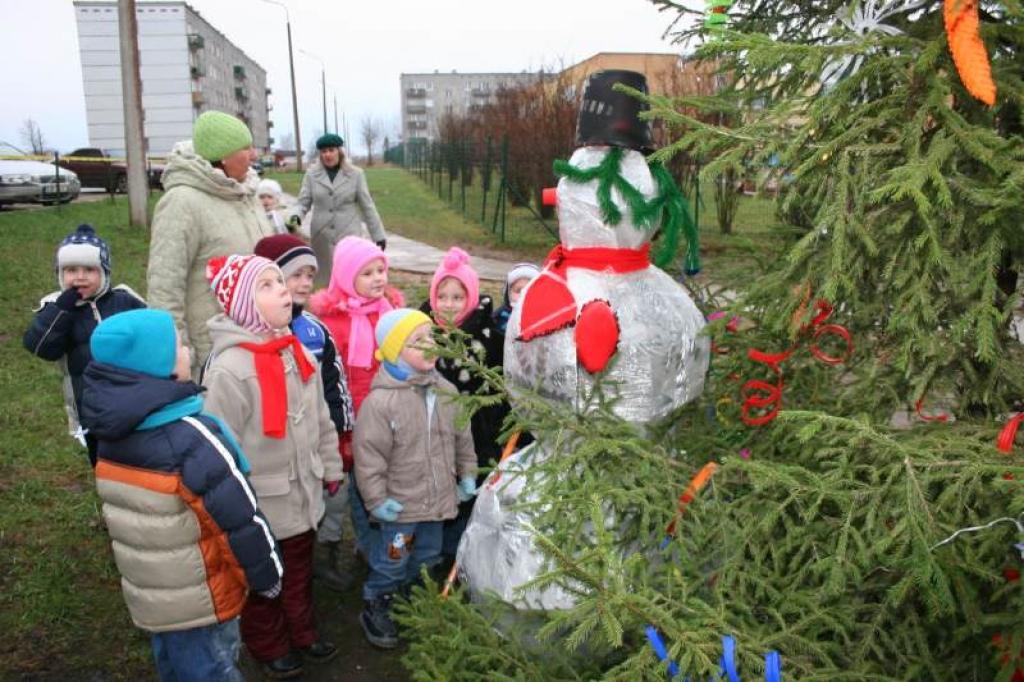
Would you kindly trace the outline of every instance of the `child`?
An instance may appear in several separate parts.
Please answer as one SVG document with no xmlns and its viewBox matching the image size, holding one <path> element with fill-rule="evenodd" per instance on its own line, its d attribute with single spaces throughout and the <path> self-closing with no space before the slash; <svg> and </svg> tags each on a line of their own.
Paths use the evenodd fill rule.
<svg viewBox="0 0 1024 682">
<path fill-rule="evenodd" d="M 494 314 L 493 318 L 496 329 L 503 337 L 506 333 L 507 327 L 512 311 L 517 304 L 522 291 L 530 281 L 540 274 L 539 268 L 531 263 L 518 263 L 507 274 L 505 286 L 503 292 L 503 304 Z"/>
<path fill-rule="evenodd" d="M 190 380 L 190 355 L 177 333 L 172 316 L 164 310 L 133 310 L 102 321 L 91 336 L 92 360 L 83 376 L 82 419 L 99 443 L 96 482 L 117 565 L 122 577 L 123 595 L 134 625 L 152 633 L 151 643 L 160 680 L 212 680 L 237 682 L 244 678 L 236 666 L 239 646 L 238 618 L 249 590 L 272 596 L 281 588 L 282 566 L 274 539 L 246 478 L 247 464 L 230 433 L 218 419 L 203 413 L 202 389 Z"/>
<path fill-rule="evenodd" d="M 342 239 L 335 248 L 329 287 L 311 297 L 310 307 L 330 330 L 341 356 L 352 397 L 354 411 L 357 416 L 362 402 L 368 394 L 379 363 L 374 356 L 375 349 L 374 328 L 380 316 L 403 302 L 400 293 L 388 287 L 388 262 L 385 253 L 373 243 L 359 237 L 350 236 Z M 349 488 L 353 526 L 356 534 L 357 549 L 368 558 L 374 530 L 370 527 L 366 509 L 360 497 L 357 484 L 354 480 Z M 353 459 L 351 440 L 345 439 L 342 443 L 342 453 L 346 473 L 351 471 Z"/>
<path fill-rule="evenodd" d="M 317 267 L 316 257 L 311 247 L 296 236 L 283 234 L 262 239 L 256 246 L 254 254 L 273 260 L 281 270 L 293 304 L 291 330 L 302 343 L 317 358 L 326 402 L 340 440 L 350 441 L 354 418 L 347 382 L 334 341 L 325 325 L 310 313 L 302 310 L 310 296 Z M 351 575 L 338 571 L 338 561 L 344 513 L 348 506 L 348 496 L 342 491 L 332 497 L 325 494 L 325 514 L 318 530 L 314 562 L 314 578 L 321 580 L 328 588 L 343 592 L 352 587 Z"/>
<path fill-rule="evenodd" d="M 398 309 L 382 315 L 376 326 L 377 358 L 383 361 L 355 423 L 356 481 L 368 508 L 380 525 L 380 541 L 373 543 L 369 559 L 370 573 L 363 590 L 366 605 L 359 619 L 367 639 L 374 645 L 386 649 L 397 647 L 397 629 L 389 614 L 392 596 L 418 578 L 421 566 L 431 567 L 440 561 L 443 520 L 455 517 L 458 501 L 470 499 L 476 492 L 476 461 L 470 429 L 456 427 L 457 406 L 443 395 L 454 388 L 434 370 L 435 359 L 428 355 L 431 344 L 431 320 L 418 310 Z"/>
<path fill-rule="evenodd" d="M 84 436 L 90 463 L 96 467 L 96 439 L 82 429 L 79 423 L 82 375 L 91 358 L 89 343 L 93 331 L 101 320 L 122 312 L 146 307 L 144 300 L 124 285 L 110 288 L 111 262 L 108 244 L 97 236 L 92 226 L 83 224 L 73 233 L 64 238 L 57 250 L 55 259 L 57 279 L 60 290 L 43 298 L 29 329 L 24 333 L 23 342 L 25 349 L 46 360 L 59 361 L 64 375 L 64 395 L 70 434 L 81 440 Z"/>
<path fill-rule="evenodd" d="M 492 302 L 489 296 L 479 294 L 479 277 L 470 264 L 469 254 L 457 247 L 452 247 L 434 273 L 431 283 L 429 300 L 420 307 L 422 311 L 431 315 L 442 332 L 456 327 L 471 337 L 470 345 L 478 360 L 490 367 L 500 367 L 503 360 L 503 337 L 495 328 L 492 316 Z M 472 416 L 471 425 L 479 466 L 484 468 L 490 461 L 499 459 L 501 450 L 498 439 L 508 406 L 498 404 L 479 408 Z M 455 386 L 459 393 L 469 395 L 476 394 L 484 388 L 482 378 L 471 375 L 462 360 L 442 358 L 437 361 L 437 368 L 441 375 Z M 472 509 L 472 499 L 460 506 L 458 517 L 445 524 L 443 555 L 452 561 Z"/>
<path fill-rule="evenodd" d="M 302 662 L 293 649 L 299 649 L 307 660 L 326 661 L 338 653 L 335 646 L 321 639 L 314 624 L 312 598 L 312 565 L 315 530 L 323 513 L 323 486 L 335 495 L 343 478 L 338 452 L 337 432 L 325 402 L 314 358 L 287 329 L 292 319 L 292 302 L 278 266 L 261 256 L 232 256 L 210 260 L 208 272 L 217 301 L 225 313 L 209 320 L 213 351 L 204 382 L 209 390 L 208 405 L 210 412 L 221 417 L 238 437 L 252 465 L 251 485 L 279 543 L 285 571 L 281 593 L 275 598 L 251 594 L 241 615 L 241 637 L 252 655 L 271 676 L 295 676 L 302 670 Z"/>
<path fill-rule="evenodd" d="M 280 206 L 280 200 L 282 193 L 282 188 L 277 181 L 270 179 L 264 179 L 259 182 L 257 189 L 257 196 L 266 215 L 276 234 L 285 234 L 292 231 L 286 226 L 283 215 L 283 211 Z"/>
</svg>

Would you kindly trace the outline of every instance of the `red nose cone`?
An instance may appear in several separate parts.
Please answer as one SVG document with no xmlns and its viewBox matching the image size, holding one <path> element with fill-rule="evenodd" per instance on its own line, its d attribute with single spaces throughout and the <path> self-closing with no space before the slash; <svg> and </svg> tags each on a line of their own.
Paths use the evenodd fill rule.
<svg viewBox="0 0 1024 682">
<path fill-rule="evenodd" d="M 546 206 L 557 206 L 557 188 L 552 187 L 542 189 L 542 203 Z"/>
</svg>

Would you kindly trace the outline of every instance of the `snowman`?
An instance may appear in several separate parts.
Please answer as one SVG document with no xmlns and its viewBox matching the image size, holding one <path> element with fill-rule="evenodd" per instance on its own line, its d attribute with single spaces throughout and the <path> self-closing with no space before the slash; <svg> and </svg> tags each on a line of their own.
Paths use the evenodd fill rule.
<svg viewBox="0 0 1024 682">
<path fill-rule="evenodd" d="M 672 252 L 681 225 L 687 229 L 687 268 L 691 273 L 698 268 L 696 235 L 684 201 L 672 179 L 661 165 L 647 163 L 644 153 L 653 149 L 650 127 L 637 116 L 647 104 L 611 87 L 619 82 L 646 93 L 644 75 L 628 71 L 606 71 L 593 74 L 587 83 L 577 128 L 577 148 L 568 163 L 555 164 L 561 178 L 556 191 L 560 242 L 550 254 L 540 275 L 529 284 L 509 321 L 504 354 L 504 374 L 514 398 L 517 389 L 536 391 L 545 398 L 585 410 L 598 378 L 616 398 L 612 409 L 617 416 L 640 425 L 656 421 L 701 394 L 709 359 L 709 339 L 700 335 L 705 319 L 682 286 L 650 262 L 651 237 L 659 230 Z M 514 454 L 499 466 L 482 488 L 458 550 L 459 577 L 474 599 L 490 593 L 521 610 L 571 609 L 576 599 L 558 586 L 520 589 L 546 570 L 545 559 L 533 544 L 530 511 L 515 507 L 530 498 L 525 475 L 516 473 L 558 454 L 546 443 L 538 441 Z"/>
</svg>

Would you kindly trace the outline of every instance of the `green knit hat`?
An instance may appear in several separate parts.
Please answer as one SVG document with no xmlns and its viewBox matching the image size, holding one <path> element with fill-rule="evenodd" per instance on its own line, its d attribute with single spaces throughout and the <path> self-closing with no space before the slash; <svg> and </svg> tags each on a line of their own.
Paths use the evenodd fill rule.
<svg viewBox="0 0 1024 682">
<path fill-rule="evenodd" d="M 203 113 L 195 120 L 193 128 L 193 144 L 195 152 L 203 158 L 211 162 L 219 161 L 233 153 L 252 146 L 253 140 L 250 130 L 241 120 L 229 114 L 218 111 L 208 111 Z"/>
<path fill-rule="evenodd" d="M 322 150 L 326 148 L 335 147 L 339 148 L 344 146 L 343 138 L 336 134 L 332 133 L 328 133 L 321 136 L 316 142 L 316 147 L 318 150 Z"/>
</svg>

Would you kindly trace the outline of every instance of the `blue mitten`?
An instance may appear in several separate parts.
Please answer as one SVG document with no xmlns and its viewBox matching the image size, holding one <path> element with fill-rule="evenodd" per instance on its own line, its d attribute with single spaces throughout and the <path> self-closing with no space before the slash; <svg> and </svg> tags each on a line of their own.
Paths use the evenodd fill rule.
<svg viewBox="0 0 1024 682">
<path fill-rule="evenodd" d="M 472 499 L 477 493 L 476 481 L 474 477 L 467 476 L 460 479 L 456 490 L 458 498 L 460 502 L 467 502 Z"/>
<path fill-rule="evenodd" d="M 404 509 L 403 505 L 399 502 L 390 497 L 370 511 L 372 515 L 381 521 L 392 522 L 396 521 L 400 512 Z"/>
</svg>

